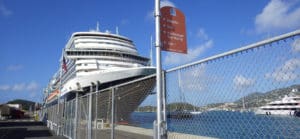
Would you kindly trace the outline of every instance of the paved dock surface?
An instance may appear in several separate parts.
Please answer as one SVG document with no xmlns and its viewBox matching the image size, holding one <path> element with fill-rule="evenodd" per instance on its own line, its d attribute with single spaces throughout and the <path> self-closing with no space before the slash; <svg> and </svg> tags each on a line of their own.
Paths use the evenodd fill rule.
<svg viewBox="0 0 300 139">
<path fill-rule="evenodd" d="M 33 120 L 26 119 L 24 120 L 14 120 L 0 121 L 0 139 L 68 139 L 66 138 L 67 137 L 54 135 L 42 122 L 33 121 Z M 114 138 L 117 139 L 153 139 L 153 131 L 152 129 L 148 129 L 123 125 L 116 125 L 114 133 L 115 133 Z M 169 137 L 173 139 L 180 139 L 184 138 L 195 139 L 214 139 L 210 137 L 208 137 L 198 136 L 180 133 L 169 133 Z M 111 137 L 111 130 L 109 129 L 105 129 L 99 130 L 93 130 L 92 133 L 92 138 L 110 139 Z M 79 134 L 78 139 L 83 139 L 87 138 L 86 129 L 81 132 L 85 134 Z M 80 129 L 79 131 L 76 132 L 80 132 Z"/>
<path fill-rule="evenodd" d="M 39 122 L 27 119 L 22 119 L 24 120 L 12 120 L 0 121 L 0 139 L 67 139 L 66 137 L 54 135 L 42 122 Z M 141 133 L 137 134 L 131 131 L 138 131 L 135 129 L 126 127 L 127 131 L 128 132 L 125 131 L 123 126 L 123 130 L 116 130 L 120 128 L 116 128 L 115 135 L 115 139 L 153 139 L 153 137 L 148 135 L 150 134 L 145 132 L 139 132 Z M 110 139 L 111 137 L 110 130 L 97 130 L 94 135 L 95 136 L 104 139 Z M 83 139 L 85 138 L 84 136 Z"/>
<path fill-rule="evenodd" d="M 114 139 L 154 139 L 152 138 L 154 137 L 150 136 L 139 134 L 123 131 L 116 130 L 114 133 L 115 133 Z M 93 138 L 106 139 L 111 139 L 111 131 L 109 130 L 104 130 L 100 131 L 96 132 L 96 134 L 92 135 L 95 137 Z"/>
<path fill-rule="evenodd" d="M 61 136 L 57 136 L 52 134 L 50 130 L 41 122 L 37 122 L 29 119 L 24 119 L 22 120 L 12 120 L 0 121 L 0 139 L 66 139 L 65 137 Z"/>
</svg>

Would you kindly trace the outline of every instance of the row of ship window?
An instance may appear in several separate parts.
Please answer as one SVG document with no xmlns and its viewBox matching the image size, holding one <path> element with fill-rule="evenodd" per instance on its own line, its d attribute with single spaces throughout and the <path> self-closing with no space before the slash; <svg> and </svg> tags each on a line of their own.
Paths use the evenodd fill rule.
<svg viewBox="0 0 300 139">
<path fill-rule="evenodd" d="M 144 65 L 147 65 L 148 63 L 148 61 L 141 61 L 133 59 L 121 59 L 107 58 L 102 58 L 97 60 L 106 61 L 115 61 L 116 63 L 116 61 L 120 62 L 131 63 L 136 63 Z M 83 66 L 81 65 L 87 66 L 87 64 L 78 63 L 77 65 L 79 66 Z"/>
<path fill-rule="evenodd" d="M 110 52 L 93 51 L 67 51 L 67 53 L 66 51 L 67 55 L 72 56 L 84 55 L 99 56 L 107 56 L 120 57 L 125 58 L 136 59 L 142 61 L 147 61 L 147 59 L 145 58 L 143 58 L 136 56 L 125 54 Z"/>
<path fill-rule="evenodd" d="M 117 59 L 119 60 L 115 59 L 111 59 L 107 58 L 105 59 L 101 59 L 101 61 L 109 61 L 120 62 L 129 63 L 133 63 L 134 64 L 135 63 L 145 65 L 149 64 L 147 63 L 149 62 L 145 63 L 147 62 L 143 63 L 139 61 L 134 60 L 130 61 L 123 60 Z M 79 63 L 79 64 L 76 65 L 78 66 L 88 66 L 88 64 L 83 64 Z M 98 62 L 98 65 L 107 66 L 109 66 L 109 64 L 99 64 Z"/>
<path fill-rule="evenodd" d="M 296 108 L 263 108 L 263 110 L 300 110 L 300 109 Z"/>
<path fill-rule="evenodd" d="M 269 104 L 269 106 L 291 106 L 300 105 L 297 103 L 284 103 L 280 104 Z"/>
<path fill-rule="evenodd" d="M 127 40 L 126 40 L 118 38 L 105 37 L 101 37 L 97 36 L 98 37 L 88 36 L 80 36 L 79 40 L 80 39 L 92 39 L 105 41 L 110 40 L 108 41 L 113 41 L 125 43 L 133 45 L 132 42 L 133 41 Z M 74 47 L 74 44 L 72 44 L 72 47 Z"/>
<path fill-rule="evenodd" d="M 102 42 L 93 42 L 94 43 L 101 44 L 106 45 L 104 44 L 115 45 L 120 46 L 132 49 L 135 49 L 136 51 L 136 48 L 132 46 L 122 44 L 118 43 Z M 92 42 L 78 42 L 78 43 L 75 44 L 87 44 Z"/>
</svg>

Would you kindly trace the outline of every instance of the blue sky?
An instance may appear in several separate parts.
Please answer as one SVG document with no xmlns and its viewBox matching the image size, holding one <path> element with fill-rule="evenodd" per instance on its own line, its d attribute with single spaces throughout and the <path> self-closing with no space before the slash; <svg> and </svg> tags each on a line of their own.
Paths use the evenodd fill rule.
<svg viewBox="0 0 300 139">
<path fill-rule="evenodd" d="M 120 34 L 131 38 L 135 43 L 138 50 L 141 55 L 149 57 L 150 45 L 150 36 L 154 34 L 154 21 L 153 14 L 154 0 L 92 0 L 88 1 L 76 0 L 45 0 L 41 1 L 37 0 L 28 0 L 24 1 L 14 0 L 0 0 L 0 46 L 1 50 L 0 61 L 0 103 L 6 102 L 10 100 L 18 98 L 36 101 L 41 101 L 42 97 L 42 90 L 47 84 L 51 77 L 58 69 L 61 52 L 72 33 L 79 31 L 87 31 L 96 27 L 96 23 L 99 22 L 101 31 L 109 30 L 114 33 L 117 26 Z M 299 29 L 300 25 L 300 0 L 229 0 L 225 1 L 215 0 L 165 0 L 161 2 L 165 5 L 172 5 L 178 8 L 185 13 L 186 17 L 188 48 L 189 55 L 185 55 L 163 52 L 162 61 L 164 69 L 166 69 L 193 61 L 233 49 L 276 35 Z"/>
</svg>

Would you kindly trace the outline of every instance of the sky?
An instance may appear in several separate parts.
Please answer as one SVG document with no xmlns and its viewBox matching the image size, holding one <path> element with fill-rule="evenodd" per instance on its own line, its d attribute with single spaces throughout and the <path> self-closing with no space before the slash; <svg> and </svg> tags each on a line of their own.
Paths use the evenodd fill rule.
<svg viewBox="0 0 300 139">
<path fill-rule="evenodd" d="M 154 6 L 154 0 L 91 0 L 87 1 L 79 0 L 42 0 L 28 0 L 24 1 L 16 0 L 0 0 L 0 46 L 1 50 L 0 61 L 0 104 L 15 99 L 24 99 L 42 102 L 43 89 L 47 86 L 50 79 L 59 67 L 59 60 L 61 53 L 72 33 L 80 31 L 88 31 L 95 28 L 98 21 L 100 26 L 100 31 L 104 31 L 108 30 L 114 33 L 117 26 L 120 34 L 133 40 L 138 50 L 140 55 L 149 57 L 151 44 L 150 39 L 151 36 L 155 37 L 153 12 Z M 167 69 L 198 60 L 268 38 L 274 36 L 292 31 L 300 28 L 300 0 L 228 0 L 224 1 L 216 0 L 162 0 L 161 5 L 167 5 L 176 7 L 184 13 L 186 18 L 186 24 L 188 51 L 187 55 L 166 52 L 162 52 L 162 60 L 163 68 Z M 237 76 L 236 81 L 245 80 L 246 84 L 251 81 L 246 80 L 244 76 Z"/>
</svg>

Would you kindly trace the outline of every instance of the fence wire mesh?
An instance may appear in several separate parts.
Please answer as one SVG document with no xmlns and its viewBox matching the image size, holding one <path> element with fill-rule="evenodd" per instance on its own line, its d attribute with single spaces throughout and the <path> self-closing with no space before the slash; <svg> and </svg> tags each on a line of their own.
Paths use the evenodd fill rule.
<svg viewBox="0 0 300 139">
<path fill-rule="evenodd" d="M 70 138 L 74 138 L 74 132 L 75 116 L 75 100 L 73 99 L 74 100 L 67 101 L 65 104 L 64 121 L 64 131 L 63 135 Z"/>
<path fill-rule="evenodd" d="M 111 124 L 111 103 L 112 93 L 111 89 L 106 89 L 108 90 L 101 91 L 93 95 L 96 95 L 94 99 L 92 104 L 96 106 L 94 108 L 93 106 L 94 115 L 92 116 L 96 118 L 92 120 L 95 125 L 93 127 L 93 138 L 96 139 L 101 138 L 106 139 L 110 138 Z"/>
<path fill-rule="evenodd" d="M 78 101 L 79 101 L 78 109 L 77 113 L 78 117 L 77 122 L 77 128 L 76 132 L 77 136 L 76 138 L 82 139 L 84 138 L 88 138 L 88 119 L 89 121 L 88 116 L 88 96 L 86 95 L 87 96 L 80 97 Z"/>
<path fill-rule="evenodd" d="M 238 138 L 300 138 L 300 120 L 299 116 L 300 110 L 300 35 L 279 40 L 256 47 L 233 53 L 219 57 L 212 58 L 199 63 L 167 71 L 166 76 L 167 110 L 169 138 L 198 138 L 202 137 L 223 138 L 229 139 Z"/>
<path fill-rule="evenodd" d="M 154 109 L 147 110 L 144 105 L 141 105 L 144 100 L 150 95 L 153 94 L 153 90 L 155 85 L 155 80 L 156 80 L 155 76 L 151 76 L 153 77 L 149 78 L 129 83 L 125 85 L 119 86 L 115 88 L 114 99 L 114 105 L 115 109 L 114 110 L 115 125 L 116 132 L 120 133 L 125 132 L 131 131 L 131 133 L 127 133 L 127 136 L 129 136 L 137 138 L 152 139 L 153 133 L 152 127 L 153 122 L 156 118 L 156 115 Z M 117 138 L 121 139 L 125 137 L 125 134 L 117 137 Z M 138 136 L 133 133 L 142 132 Z M 152 108 L 157 104 L 152 103 Z"/>
</svg>

